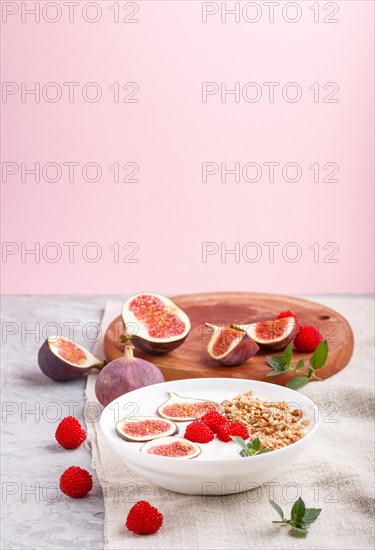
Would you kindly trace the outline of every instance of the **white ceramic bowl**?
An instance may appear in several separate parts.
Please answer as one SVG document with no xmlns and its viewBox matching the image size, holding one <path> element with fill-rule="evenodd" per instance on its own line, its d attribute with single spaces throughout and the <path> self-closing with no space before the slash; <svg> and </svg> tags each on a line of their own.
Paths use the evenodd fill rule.
<svg viewBox="0 0 375 550">
<path fill-rule="evenodd" d="M 126 394 L 117 399 L 105 408 L 100 419 L 101 430 L 113 451 L 132 469 L 156 485 L 179 493 L 199 495 L 220 495 L 237 493 L 251 489 L 275 478 L 288 469 L 296 458 L 311 442 L 318 426 L 317 408 L 312 401 L 300 393 L 278 385 L 250 380 L 221 378 L 201 378 L 167 382 L 145 387 Z M 190 460 L 152 455 L 140 452 L 141 443 L 127 442 L 115 434 L 115 423 L 128 416 L 151 416 L 156 414 L 157 407 L 168 399 L 168 391 L 174 391 L 182 396 L 199 398 L 220 402 L 251 390 L 257 396 L 266 401 L 284 401 L 302 409 L 304 417 L 310 421 L 304 438 L 282 449 L 256 456 L 243 458 L 239 456 L 239 448 L 234 442 L 226 443 L 220 441 L 216 438 L 208 444 L 201 444 L 202 454 Z M 183 436 L 188 422 L 178 423 L 179 432 L 175 435 Z"/>
</svg>

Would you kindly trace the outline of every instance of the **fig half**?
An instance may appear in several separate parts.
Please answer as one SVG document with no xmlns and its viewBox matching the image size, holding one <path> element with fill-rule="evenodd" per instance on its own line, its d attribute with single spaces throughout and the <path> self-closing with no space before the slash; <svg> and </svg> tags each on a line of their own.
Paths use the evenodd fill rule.
<svg viewBox="0 0 375 550">
<path fill-rule="evenodd" d="M 175 304 L 169 299 L 159 294 L 142 292 L 134 295 L 127 299 L 123 305 L 122 310 L 122 317 L 125 328 L 126 334 L 130 336 L 135 346 L 145 352 L 155 354 L 164 354 L 180 346 L 186 338 L 190 331 L 191 327 L 190 321 L 187 315 Z"/>
<path fill-rule="evenodd" d="M 161 419 L 158 417 L 134 417 L 130 419 L 126 419 L 116 423 L 115 430 L 118 436 L 126 441 L 143 442 L 149 441 L 157 438 L 175 435 L 178 430 L 175 423 L 166 419 Z"/>
<path fill-rule="evenodd" d="M 46 376 L 57 381 L 67 381 L 84 376 L 87 372 L 93 368 L 101 369 L 106 363 L 98 359 L 82 346 L 64 337 L 58 336 L 49 336 L 40 348 L 38 355 L 38 363 L 41 370 Z"/>
<path fill-rule="evenodd" d="M 205 323 L 207 327 L 213 329 L 212 335 L 207 347 L 207 350 L 210 356 L 217 361 L 225 365 L 230 366 L 240 365 L 256 354 L 259 349 L 259 347 L 255 341 L 247 335 L 245 331 L 229 327 L 222 327 L 209 323 Z"/>
<path fill-rule="evenodd" d="M 215 402 L 207 400 L 193 398 L 183 397 L 173 392 L 169 392 L 169 399 L 161 405 L 157 410 L 157 414 L 162 417 L 176 422 L 181 422 L 192 421 L 200 418 L 208 412 L 213 410 L 220 411 L 220 405 Z"/>
<path fill-rule="evenodd" d="M 243 330 L 259 345 L 269 350 L 279 350 L 284 349 L 287 345 L 293 341 L 297 331 L 297 325 L 295 317 L 287 317 L 285 318 L 266 321 L 262 321 L 257 323 L 240 325 L 232 325 L 233 328 Z"/>
<path fill-rule="evenodd" d="M 185 459 L 193 459 L 201 453 L 201 448 L 196 444 L 180 437 L 161 437 L 156 440 L 147 442 L 141 447 L 140 451 L 144 453 L 160 456 Z"/>
</svg>

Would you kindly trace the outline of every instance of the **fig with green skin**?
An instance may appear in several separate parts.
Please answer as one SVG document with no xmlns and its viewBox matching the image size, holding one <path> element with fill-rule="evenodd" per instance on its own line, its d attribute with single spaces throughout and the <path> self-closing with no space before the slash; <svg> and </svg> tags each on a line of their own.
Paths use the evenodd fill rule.
<svg viewBox="0 0 375 550">
<path fill-rule="evenodd" d="M 104 367 L 105 362 L 101 361 L 94 356 L 82 346 L 66 338 L 58 336 L 49 336 L 40 348 L 38 355 L 38 364 L 42 372 L 51 379 L 58 381 L 66 381 L 75 379 L 86 375 L 92 368 L 100 369 Z"/>
<path fill-rule="evenodd" d="M 266 349 L 275 351 L 285 349 L 288 344 L 292 342 L 297 332 L 297 323 L 295 317 L 286 317 L 280 319 L 265 321 L 249 324 L 231 325 L 233 328 L 245 331 L 249 337 L 253 339 L 259 345 Z"/>
<path fill-rule="evenodd" d="M 157 293 L 143 292 L 134 295 L 128 298 L 123 305 L 122 310 L 122 317 L 125 329 L 126 337 L 130 335 L 135 346 L 146 353 L 157 354 L 163 354 L 175 349 L 181 345 L 189 334 L 191 327 L 190 321 L 187 315 L 170 299 Z"/>
<path fill-rule="evenodd" d="M 172 391 L 168 392 L 169 396 L 168 400 L 157 408 L 157 414 L 163 418 L 165 418 L 175 422 L 181 422 L 192 421 L 200 418 L 208 412 L 213 410 L 220 411 L 220 406 L 218 403 L 208 400 L 185 397 L 179 395 Z"/>
<path fill-rule="evenodd" d="M 144 444 L 140 450 L 143 453 L 166 457 L 184 459 L 193 459 L 201 453 L 201 449 L 197 444 L 180 437 L 162 437 Z"/>
<path fill-rule="evenodd" d="M 115 429 L 117 435 L 126 441 L 144 442 L 163 437 L 175 435 L 177 433 L 178 429 L 175 423 L 169 420 L 156 417 L 134 417 L 129 419 L 125 419 L 117 423 Z"/>
<path fill-rule="evenodd" d="M 217 361 L 227 366 L 234 366 L 239 365 L 245 362 L 258 352 L 259 347 L 255 341 L 249 337 L 245 331 L 229 327 L 225 327 L 223 328 L 209 323 L 205 323 L 207 327 L 213 329 L 212 335 L 207 347 L 207 350 L 210 356 Z"/>
<path fill-rule="evenodd" d="M 106 406 L 115 399 L 131 391 L 150 385 L 159 383 L 165 381 L 161 371 L 153 364 L 145 360 L 134 357 L 133 352 L 134 347 L 129 340 L 125 345 L 125 352 L 123 357 L 113 360 L 104 367 L 99 374 L 96 380 L 95 390 L 98 401 L 104 406 Z"/>
</svg>

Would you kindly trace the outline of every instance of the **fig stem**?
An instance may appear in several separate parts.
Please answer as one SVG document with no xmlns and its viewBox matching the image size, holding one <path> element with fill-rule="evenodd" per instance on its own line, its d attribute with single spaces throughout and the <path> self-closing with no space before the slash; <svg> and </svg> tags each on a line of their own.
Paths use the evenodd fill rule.
<svg viewBox="0 0 375 550">
<path fill-rule="evenodd" d="M 125 329 L 124 332 L 120 335 L 119 340 L 121 343 L 125 343 L 131 340 L 132 336 L 130 334 L 129 335 Z"/>
<path fill-rule="evenodd" d="M 124 355 L 125 360 L 130 360 L 130 361 L 134 359 L 134 357 L 133 353 L 134 347 L 130 340 L 128 340 L 125 342 L 125 346 Z"/>
</svg>

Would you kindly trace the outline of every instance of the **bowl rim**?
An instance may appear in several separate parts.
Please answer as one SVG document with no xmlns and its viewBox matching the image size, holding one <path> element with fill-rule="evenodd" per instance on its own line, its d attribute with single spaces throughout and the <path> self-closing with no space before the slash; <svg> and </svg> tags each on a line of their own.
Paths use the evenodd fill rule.
<svg viewBox="0 0 375 550">
<path fill-rule="evenodd" d="M 262 460 L 271 460 L 275 456 L 283 456 L 292 449 L 296 449 L 314 436 L 320 424 L 320 418 L 318 406 L 307 396 L 289 388 L 262 381 L 247 379 L 225 378 L 196 378 L 182 379 L 174 381 L 167 381 L 159 383 L 156 385 L 173 384 L 187 382 L 194 380 L 216 381 L 220 380 L 230 382 L 235 380 L 253 383 L 260 386 L 275 386 L 284 390 L 291 395 L 297 394 L 302 396 L 308 402 L 313 413 L 314 419 L 312 428 L 304 437 L 291 444 L 271 452 L 242 458 L 247 459 L 252 459 L 252 463 Z M 104 412 L 115 402 L 121 400 L 126 396 L 153 386 L 146 386 L 122 395 L 114 400 L 105 407 L 101 414 L 100 421 L 100 428 L 103 435 L 112 447 L 113 444 L 122 449 L 124 448 L 123 444 L 126 443 L 126 449 L 136 459 L 133 461 L 127 457 L 121 456 L 125 461 L 137 465 L 136 457 L 140 455 L 149 457 L 150 463 L 150 470 L 152 470 L 152 463 L 158 464 L 177 463 L 204 465 L 215 465 L 235 462 L 238 464 L 238 457 L 199 460 L 191 459 L 184 459 L 180 457 L 166 457 L 141 453 L 140 448 L 134 449 L 127 445 L 127 442 L 118 437 L 118 441 L 110 438 L 109 428 L 104 427 Z M 169 437 L 182 437 L 177 434 Z M 198 446 L 204 445 L 197 443 Z M 154 417 L 158 417 L 157 413 Z"/>
</svg>

